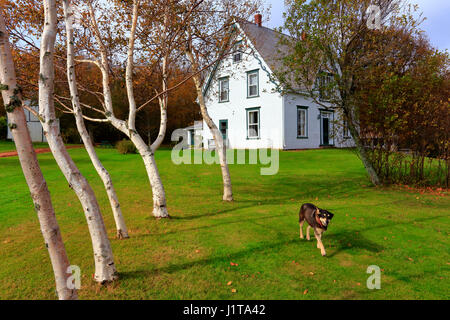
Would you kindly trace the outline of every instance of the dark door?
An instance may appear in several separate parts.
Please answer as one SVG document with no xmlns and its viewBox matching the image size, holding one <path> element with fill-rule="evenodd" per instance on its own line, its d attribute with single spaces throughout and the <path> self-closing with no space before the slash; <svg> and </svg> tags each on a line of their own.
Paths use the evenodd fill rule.
<svg viewBox="0 0 450 320">
<path fill-rule="evenodd" d="M 322 118 L 323 120 L 322 126 L 323 136 L 323 145 L 327 146 L 328 144 L 329 146 L 329 119 L 327 118 Z"/>
<path fill-rule="evenodd" d="M 227 139 L 228 121 L 229 120 L 220 120 L 219 123 L 219 129 L 221 133 L 225 144 L 226 144 Z"/>
<path fill-rule="evenodd" d="M 194 130 L 190 130 L 189 132 L 190 134 L 190 142 L 191 146 L 194 146 L 195 143 Z"/>
</svg>

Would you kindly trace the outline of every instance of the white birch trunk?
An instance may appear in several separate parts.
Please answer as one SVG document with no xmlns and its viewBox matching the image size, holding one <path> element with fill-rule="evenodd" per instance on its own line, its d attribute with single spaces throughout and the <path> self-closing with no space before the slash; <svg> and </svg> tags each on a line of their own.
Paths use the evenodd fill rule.
<svg viewBox="0 0 450 320">
<path fill-rule="evenodd" d="M 164 126 L 160 127 L 160 132 L 157 139 L 154 144 L 150 147 L 146 145 L 142 138 L 137 132 L 135 127 L 136 109 L 136 105 L 133 88 L 133 81 L 132 77 L 134 64 L 133 60 L 135 37 L 137 25 L 138 15 L 139 0 L 134 0 L 133 7 L 133 15 L 127 55 L 126 80 L 126 85 L 128 100 L 129 102 L 128 135 L 138 150 L 143 159 L 150 182 L 153 196 L 153 215 L 157 218 L 169 218 L 166 203 L 166 199 L 164 187 L 162 183 L 154 157 L 154 152 L 161 143 L 164 137 L 167 118 L 165 111 L 165 104 L 161 109 L 161 122 Z M 168 101 L 164 96 L 161 100 Z M 164 59 L 164 69 L 166 59 Z"/>
<path fill-rule="evenodd" d="M 91 187 L 87 181 L 78 169 L 68 153 L 62 140 L 59 129 L 59 125 L 56 121 L 53 95 L 54 85 L 54 66 L 53 62 L 54 54 L 54 47 L 56 35 L 56 25 L 57 21 L 55 0 L 44 0 L 45 23 L 41 41 L 40 68 L 39 83 L 39 110 L 43 129 L 53 155 L 57 163 L 68 182 L 70 187 L 74 190 L 82 205 L 86 217 L 93 246 L 95 265 L 95 273 L 94 278 L 96 282 L 105 283 L 117 279 L 118 275 L 115 266 L 111 247 L 97 200 Z"/>
<path fill-rule="evenodd" d="M 167 209 L 165 191 L 155 161 L 153 149 L 146 144 L 135 128 L 136 105 L 134 99 L 132 76 L 134 39 L 137 22 L 137 17 L 138 7 L 136 2 L 134 3 L 132 25 L 129 42 L 129 46 L 127 59 L 126 82 L 127 92 L 130 105 L 129 118 L 126 122 L 115 117 L 113 108 L 111 91 L 109 81 L 109 64 L 106 49 L 103 43 L 98 26 L 96 22 L 95 13 L 91 3 L 88 2 L 90 22 L 94 36 L 99 47 L 99 51 L 101 60 L 97 65 L 102 73 L 102 81 L 104 101 L 106 112 L 106 116 L 110 123 L 117 129 L 126 134 L 135 145 L 143 160 L 149 179 L 152 190 L 153 198 L 153 215 L 157 218 L 170 218 Z M 164 112 L 161 117 L 167 119 Z"/>
<path fill-rule="evenodd" d="M 129 237 L 127 229 L 116 193 L 109 173 L 102 164 L 96 152 L 90 136 L 85 125 L 79 99 L 75 71 L 74 57 L 73 30 L 72 20 L 73 18 L 73 11 L 69 0 L 63 0 L 66 29 L 67 53 L 67 74 L 73 109 L 77 127 L 89 156 L 93 164 L 105 187 L 112 210 L 116 226 L 116 234 L 118 239 L 130 238 Z"/>
<path fill-rule="evenodd" d="M 200 106 L 202 117 L 208 126 L 213 136 L 215 143 L 216 147 L 216 151 L 218 152 L 221 170 L 223 181 L 223 201 L 233 201 L 233 197 L 232 188 L 231 178 L 227 161 L 226 156 L 226 147 L 224 143 L 222 135 L 215 124 L 212 120 L 208 113 L 204 99 L 201 82 L 200 75 L 198 74 L 193 77 L 196 88 L 198 101 Z M 188 49 L 186 53 L 188 58 L 191 63 L 192 68 L 194 72 L 198 72 L 199 68 L 190 49 Z"/>
<path fill-rule="evenodd" d="M 130 138 L 138 150 L 138 151 L 143 159 L 152 190 L 153 200 L 153 213 L 154 217 L 159 218 L 168 218 L 169 216 L 167 209 L 165 191 L 159 173 L 155 160 L 153 151 L 151 149 L 138 134 L 132 134 Z"/>
<path fill-rule="evenodd" d="M 8 107 L 9 112 L 7 112 L 8 120 L 16 147 L 23 172 L 28 185 L 40 225 L 41 231 L 49 254 L 53 269 L 55 278 L 57 295 L 60 300 L 72 300 L 77 299 L 77 290 L 67 288 L 68 279 L 70 275 L 67 271 L 70 265 L 52 204 L 49 191 L 38 162 L 32 143 L 28 129 L 24 112 L 22 105 L 22 98 L 17 85 L 14 64 L 9 44 L 8 35 L 5 26 L 3 15 L 0 12 L 0 80 L 2 84 L 2 93 L 4 105 Z"/>
</svg>

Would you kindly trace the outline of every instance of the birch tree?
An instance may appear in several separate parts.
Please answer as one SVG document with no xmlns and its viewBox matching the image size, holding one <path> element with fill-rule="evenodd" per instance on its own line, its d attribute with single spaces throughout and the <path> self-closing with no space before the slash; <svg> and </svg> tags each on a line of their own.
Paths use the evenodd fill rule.
<svg viewBox="0 0 450 320">
<path fill-rule="evenodd" d="M 259 10 L 262 10 L 262 5 L 260 1 L 241 1 L 239 0 L 232 2 L 220 0 L 192 0 L 189 6 L 194 9 L 186 23 L 185 30 L 185 54 L 190 66 L 192 72 L 197 94 L 197 100 L 200 106 L 201 113 L 203 120 L 207 125 L 213 136 L 216 148 L 219 158 L 223 183 L 223 201 L 233 201 L 232 182 L 226 156 L 226 147 L 223 137 L 208 112 L 203 93 L 205 74 L 203 71 L 211 62 L 218 63 L 229 54 L 234 45 L 233 38 L 232 25 L 239 19 L 247 19 Z M 184 11 L 189 12 L 189 7 Z"/>
<path fill-rule="evenodd" d="M 102 164 L 96 152 L 90 136 L 84 122 L 82 110 L 79 97 L 75 69 L 74 42 L 74 34 L 73 25 L 74 13 L 71 2 L 70 0 L 64 0 L 63 2 L 66 33 L 67 61 L 67 77 L 72 103 L 73 112 L 76 121 L 76 125 L 89 156 L 93 164 L 105 187 L 112 210 L 116 226 L 116 234 L 118 239 L 129 238 L 128 232 L 115 189 L 113 185 L 111 177 L 109 173 Z"/>
<path fill-rule="evenodd" d="M 129 108 L 127 120 L 120 119 L 115 115 L 112 100 L 110 84 L 110 72 L 111 68 L 107 49 L 98 24 L 94 4 L 90 1 L 87 2 L 89 23 L 89 28 L 92 33 L 98 48 L 98 54 L 101 61 L 85 59 L 83 62 L 92 63 L 98 67 L 102 75 L 102 94 L 103 98 L 102 105 L 104 110 L 98 111 L 103 118 L 88 118 L 92 121 L 107 122 L 111 123 L 114 127 L 123 133 L 133 142 L 142 158 L 145 166 L 152 190 L 153 200 L 153 215 L 157 218 L 169 218 L 167 208 L 165 191 L 155 160 L 155 153 L 163 141 L 167 125 L 167 93 L 165 89 L 167 85 L 167 55 L 163 57 L 163 93 L 157 95 L 139 107 L 136 102 L 134 92 L 133 76 L 135 47 L 140 5 L 140 0 L 133 1 L 131 17 L 131 26 L 129 31 L 127 44 L 126 77 L 125 81 L 126 86 Z M 136 129 L 135 123 L 137 112 L 143 108 L 156 98 L 159 100 L 161 112 L 161 120 L 159 133 L 157 138 L 148 146 L 142 137 Z"/>
<path fill-rule="evenodd" d="M 118 278 L 111 247 L 97 200 L 93 191 L 88 182 L 79 170 L 68 153 L 65 147 L 59 131 L 59 124 L 55 116 L 54 97 L 54 56 L 57 25 L 57 8 L 55 0 L 43 0 L 45 21 L 41 39 L 40 60 L 39 91 L 39 117 L 46 137 L 53 155 L 58 165 L 69 184 L 70 188 L 74 190 L 80 201 L 84 211 L 92 241 L 94 254 L 95 268 L 94 280 L 100 283 L 104 283 L 112 281 Z"/>
<path fill-rule="evenodd" d="M 76 289 L 69 289 L 67 284 L 69 279 L 70 273 L 67 272 L 70 265 L 52 203 L 49 191 L 38 162 L 36 154 L 33 147 L 28 129 L 24 111 L 21 90 L 17 84 L 13 59 L 9 43 L 9 37 L 5 25 L 3 14 L 3 7 L 0 7 L 0 85 L 4 104 L 7 111 L 8 122 L 11 130 L 18 154 L 19 159 L 31 196 L 38 218 L 41 230 L 50 258 L 53 269 L 56 285 L 56 292 L 60 300 L 72 300 L 77 299 L 77 293 Z"/>
</svg>

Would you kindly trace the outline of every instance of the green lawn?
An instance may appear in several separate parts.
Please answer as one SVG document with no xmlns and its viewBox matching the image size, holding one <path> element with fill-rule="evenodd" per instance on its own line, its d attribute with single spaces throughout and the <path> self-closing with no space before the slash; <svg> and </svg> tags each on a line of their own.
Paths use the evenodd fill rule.
<svg viewBox="0 0 450 320">
<path fill-rule="evenodd" d="M 3 152 L 15 151 L 16 149 L 15 144 L 11 141 L 1 141 L 0 139 L 0 153 Z M 32 145 L 36 148 L 48 148 L 48 144 L 46 143 L 36 142 Z"/>
<path fill-rule="evenodd" d="M 70 153 L 96 191 L 111 239 L 120 280 L 107 287 L 100 287 L 92 282 L 93 264 L 92 250 L 85 219 L 77 199 L 58 170 L 51 154 L 40 154 L 39 159 L 50 189 L 71 263 L 80 266 L 82 271 L 82 288 L 79 293 L 81 299 L 450 299 L 448 278 L 450 274 L 449 236 L 450 197 L 398 188 L 371 188 L 360 161 L 351 150 L 322 150 L 280 153 L 280 172 L 274 176 L 261 176 L 258 165 L 234 165 L 230 166 L 236 202 L 222 204 L 220 167 L 203 165 L 174 165 L 170 160 L 170 153 L 167 149 L 157 153 L 158 166 L 165 186 L 171 220 L 157 221 L 151 217 L 152 198 L 142 161 L 138 155 L 121 155 L 112 149 L 99 149 L 98 153 L 113 178 L 129 229 L 131 238 L 127 240 L 114 240 L 114 221 L 103 187 L 83 149 L 71 149 Z M 0 159 L 0 299 L 54 299 L 54 281 L 48 256 L 17 157 Z M 336 214 L 323 240 L 328 256 L 322 257 L 314 241 L 300 240 L 298 234 L 298 209 L 303 202 L 312 202 Z M 368 290 L 366 286 L 366 268 L 376 264 L 382 269 L 381 290 Z"/>
</svg>

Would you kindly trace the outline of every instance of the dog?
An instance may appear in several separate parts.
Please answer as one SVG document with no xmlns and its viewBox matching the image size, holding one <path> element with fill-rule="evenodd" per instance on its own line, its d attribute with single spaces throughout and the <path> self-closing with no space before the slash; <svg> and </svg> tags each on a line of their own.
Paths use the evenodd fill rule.
<svg viewBox="0 0 450 320">
<path fill-rule="evenodd" d="M 304 239 L 303 232 L 303 225 L 306 219 L 308 226 L 306 232 L 306 237 L 309 242 L 310 238 L 310 228 L 313 228 L 315 236 L 317 240 L 317 246 L 321 251 L 322 256 L 326 256 L 326 252 L 321 239 L 323 232 L 327 231 L 330 222 L 334 215 L 334 214 L 326 210 L 318 208 L 314 204 L 306 203 L 301 206 L 299 214 L 300 236 L 301 239 Z"/>
</svg>

